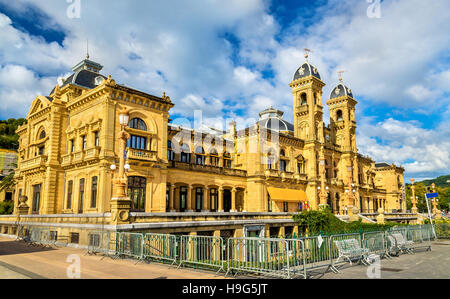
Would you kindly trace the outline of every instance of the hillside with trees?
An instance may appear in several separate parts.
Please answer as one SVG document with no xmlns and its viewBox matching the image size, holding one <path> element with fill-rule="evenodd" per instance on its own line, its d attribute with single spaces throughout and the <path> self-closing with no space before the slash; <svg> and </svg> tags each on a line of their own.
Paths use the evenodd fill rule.
<svg viewBox="0 0 450 299">
<path fill-rule="evenodd" d="M 15 132 L 18 127 L 26 122 L 26 120 L 22 118 L 18 119 L 14 119 L 12 118 L 8 120 L 0 120 L 0 148 L 2 149 L 17 150 L 19 146 L 19 145 L 18 141 L 19 137 Z"/>
</svg>

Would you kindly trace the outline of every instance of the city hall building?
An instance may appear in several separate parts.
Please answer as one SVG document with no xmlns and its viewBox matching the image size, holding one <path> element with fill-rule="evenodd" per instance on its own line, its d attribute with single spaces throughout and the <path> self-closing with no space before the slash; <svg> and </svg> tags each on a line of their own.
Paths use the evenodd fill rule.
<svg viewBox="0 0 450 299">
<path fill-rule="evenodd" d="M 76 236 L 78 242 L 86 244 L 86 231 L 102 229 L 224 236 L 264 236 L 290 234 L 298 229 L 292 218 L 293 213 L 328 205 L 336 215 L 352 215 L 363 212 L 406 210 L 406 203 L 402 196 L 403 168 L 383 163 L 377 164 L 369 157 L 358 154 L 355 116 L 357 103 L 350 88 L 339 82 L 333 89 L 331 95 L 323 97 L 322 89 L 325 85 L 317 69 L 307 61 L 296 70 L 290 85 L 293 98 L 293 124 L 283 119 L 283 112 L 271 107 L 260 113 L 258 121 L 244 129 L 237 129 L 236 123 L 230 123 L 226 131 L 205 127 L 195 130 L 171 124 L 170 111 L 175 105 L 167 95 L 156 96 L 119 84 L 112 77 L 101 75 L 102 66 L 87 57 L 73 68 L 73 74 L 58 83 L 48 96 L 38 96 L 32 103 L 24 125 L 16 130 L 19 136 L 18 165 L 15 175 L 17 183 L 14 195 L 16 216 L 0 217 L 0 225 L 6 226 L 17 220 L 25 225 L 50 226 L 60 235 Z M 125 159 L 126 191 L 129 201 L 114 199 L 115 178 L 120 175 L 121 159 Z M 330 125 L 324 126 L 323 111 L 325 103 L 330 111 Z M 121 126 L 120 113 L 127 110 L 128 126 Z M 126 149 L 123 153 L 120 136 L 122 131 L 127 137 Z"/>
</svg>

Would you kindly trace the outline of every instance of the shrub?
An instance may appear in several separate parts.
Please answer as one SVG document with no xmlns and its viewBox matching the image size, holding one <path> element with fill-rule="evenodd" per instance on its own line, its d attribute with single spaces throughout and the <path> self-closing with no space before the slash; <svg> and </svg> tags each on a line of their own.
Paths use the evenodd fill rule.
<svg viewBox="0 0 450 299">
<path fill-rule="evenodd" d="M 14 203 L 11 201 L 2 201 L 4 202 L 0 202 L 0 215 L 11 215 L 13 212 L 14 207 Z"/>
<path fill-rule="evenodd" d="M 312 235 L 323 234 L 327 235 L 334 234 L 352 233 L 374 231 L 383 231 L 394 226 L 403 225 L 398 223 L 388 222 L 384 224 L 368 223 L 363 223 L 361 220 L 348 223 L 342 221 L 333 214 L 331 213 L 330 209 L 320 209 L 316 211 L 311 210 L 302 212 L 302 213 L 294 215 L 294 221 L 298 222 L 299 228 L 299 233 L 308 233 Z"/>
</svg>

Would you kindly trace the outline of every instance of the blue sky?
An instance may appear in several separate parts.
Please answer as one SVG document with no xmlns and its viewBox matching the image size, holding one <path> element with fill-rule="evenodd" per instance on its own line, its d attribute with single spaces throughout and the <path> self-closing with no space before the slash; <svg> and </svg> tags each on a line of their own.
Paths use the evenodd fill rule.
<svg viewBox="0 0 450 299">
<path fill-rule="evenodd" d="M 68 76 L 72 67 L 84 57 L 88 38 L 91 58 L 105 66 L 102 73 L 111 75 L 119 82 L 159 96 L 164 90 L 176 104 L 171 117 L 192 119 L 194 109 L 201 109 L 205 123 L 226 126 L 216 118 L 236 119 L 240 124 L 257 117 L 259 112 L 271 105 L 286 112 L 285 119 L 292 120 L 292 97 L 289 85 L 295 71 L 303 62 L 304 47 L 311 48 L 310 62 L 317 67 L 326 85 L 323 95 L 324 103 L 338 80 L 337 70 L 345 70 L 344 83 L 350 87 L 359 103 L 357 107 L 358 133 L 357 143 L 361 153 L 369 155 L 378 161 L 401 164 L 406 168 L 406 177 L 427 178 L 450 173 L 450 36 L 445 28 L 450 28 L 450 15 L 442 12 L 450 10 L 449 0 L 420 1 L 416 0 L 385 0 L 380 3 L 380 18 L 369 17 L 367 10 L 372 5 L 365 0 L 271 1 L 267 0 L 225 1 L 214 0 L 192 1 L 110 1 L 106 7 L 101 0 L 73 0 L 80 4 L 80 18 L 73 18 L 66 12 L 72 4 L 62 0 L 46 1 L 21 0 L 13 1 L 0 0 L 0 119 L 26 116 L 30 104 L 37 94 L 47 95 L 60 77 Z M 325 108 L 325 123 L 330 115 Z"/>
</svg>

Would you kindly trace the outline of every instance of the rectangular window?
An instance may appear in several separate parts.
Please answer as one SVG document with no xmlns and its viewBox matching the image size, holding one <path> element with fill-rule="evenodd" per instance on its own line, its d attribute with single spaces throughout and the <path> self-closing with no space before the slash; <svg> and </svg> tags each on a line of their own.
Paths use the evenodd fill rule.
<svg viewBox="0 0 450 299">
<path fill-rule="evenodd" d="M 224 159 L 224 167 L 227 168 L 231 168 L 232 160 L 228 159 Z"/>
<path fill-rule="evenodd" d="M 186 187 L 180 187 L 180 194 L 179 201 L 180 211 L 182 211 L 182 212 L 186 210 L 187 194 L 188 191 Z"/>
<path fill-rule="evenodd" d="M 181 162 L 184 163 L 190 163 L 190 155 L 191 154 L 182 152 L 181 155 Z"/>
<path fill-rule="evenodd" d="M 195 192 L 195 196 L 196 210 L 197 212 L 201 212 L 203 205 L 203 189 L 201 188 L 196 188 Z"/>
<path fill-rule="evenodd" d="M 218 190 L 216 188 L 212 188 L 211 190 L 210 188 L 210 204 L 211 210 L 216 211 L 218 210 Z"/>
<path fill-rule="evenodd" d="M 34 185 L 33 188 L 33 197 L 32 212 L 35 213 L 39 213 L 40 206 L 41 192 L 41 184 L 37 185 Z"/>
<path fill-rule="evenodd" d="M 83 178 L 84 179 L 80 179 L 79 197 L 78 212 L 80 214 L 84 213 L 83 212 L 84 194 L 85 183 L 85 179 Z"/>
<path fill-rule="evenodd" d="M 286 172 L 287 170 L 287 164 L 286 160 L 280 160 L 280 169 L 282 172 Z"/>
<path fill-rule="evenodd" d="M 66 209 L 70 209 L 72 208 L 72 204 L 73 188 L 73 182 L 72 180 L 68 182 L 67 200 L 66 205 Z"/>
<path fill-rule="evenodd" d="M 288 212 L 289 210 L 288 206 L 289 208 L 289 206 L 287 202 L 283 202 L 283 210 L 284 212 Z"/>
<path fill-rule="evenodd" d="M 98 181 L 98 178 L 99 177 L 95 176 L 92 178 L 91 197 L 91 208 L 96 208 L 97 200 Z"/>
<path fill-rule="evenodd" d="M 73 244 L 78 244 L 79 242 L 79 233 L 70 233 L 70 243 Z"/>
<path fill-rule="evenodd" d="M 87 148 L 87 144 L 86 135 L 85 135 L 83 136 L 82 137 L 82 150 L 85 150 Z"/>
<path fill-rule="evenodd" d="M 73 153 L 75 150 L 75 140 L 71 139 L 73 140 L 70 140 L 70 153 Z"/>
<path fill-rule="evenodd" d="M 40 156 L 44 155 L 45 151 L 45 147 L 44 146 L 40 146 L 42 147 L 39 147 L 38 152 L 39 156 Z"/>
<path fill-rule="evenodd" d="M 147 138 L 139 136 L 132 135 L 128 140 L 127 143 L 127 147 L 129 148 L 142 150 L 146 150 L 147 142 Z"/>
<path fill-rule="evenodd" d="M 99 133 L 97 130 L 94 134 L 94 141 L 95 147 L 98 147 L 99 145 Z"/>
</svg>

